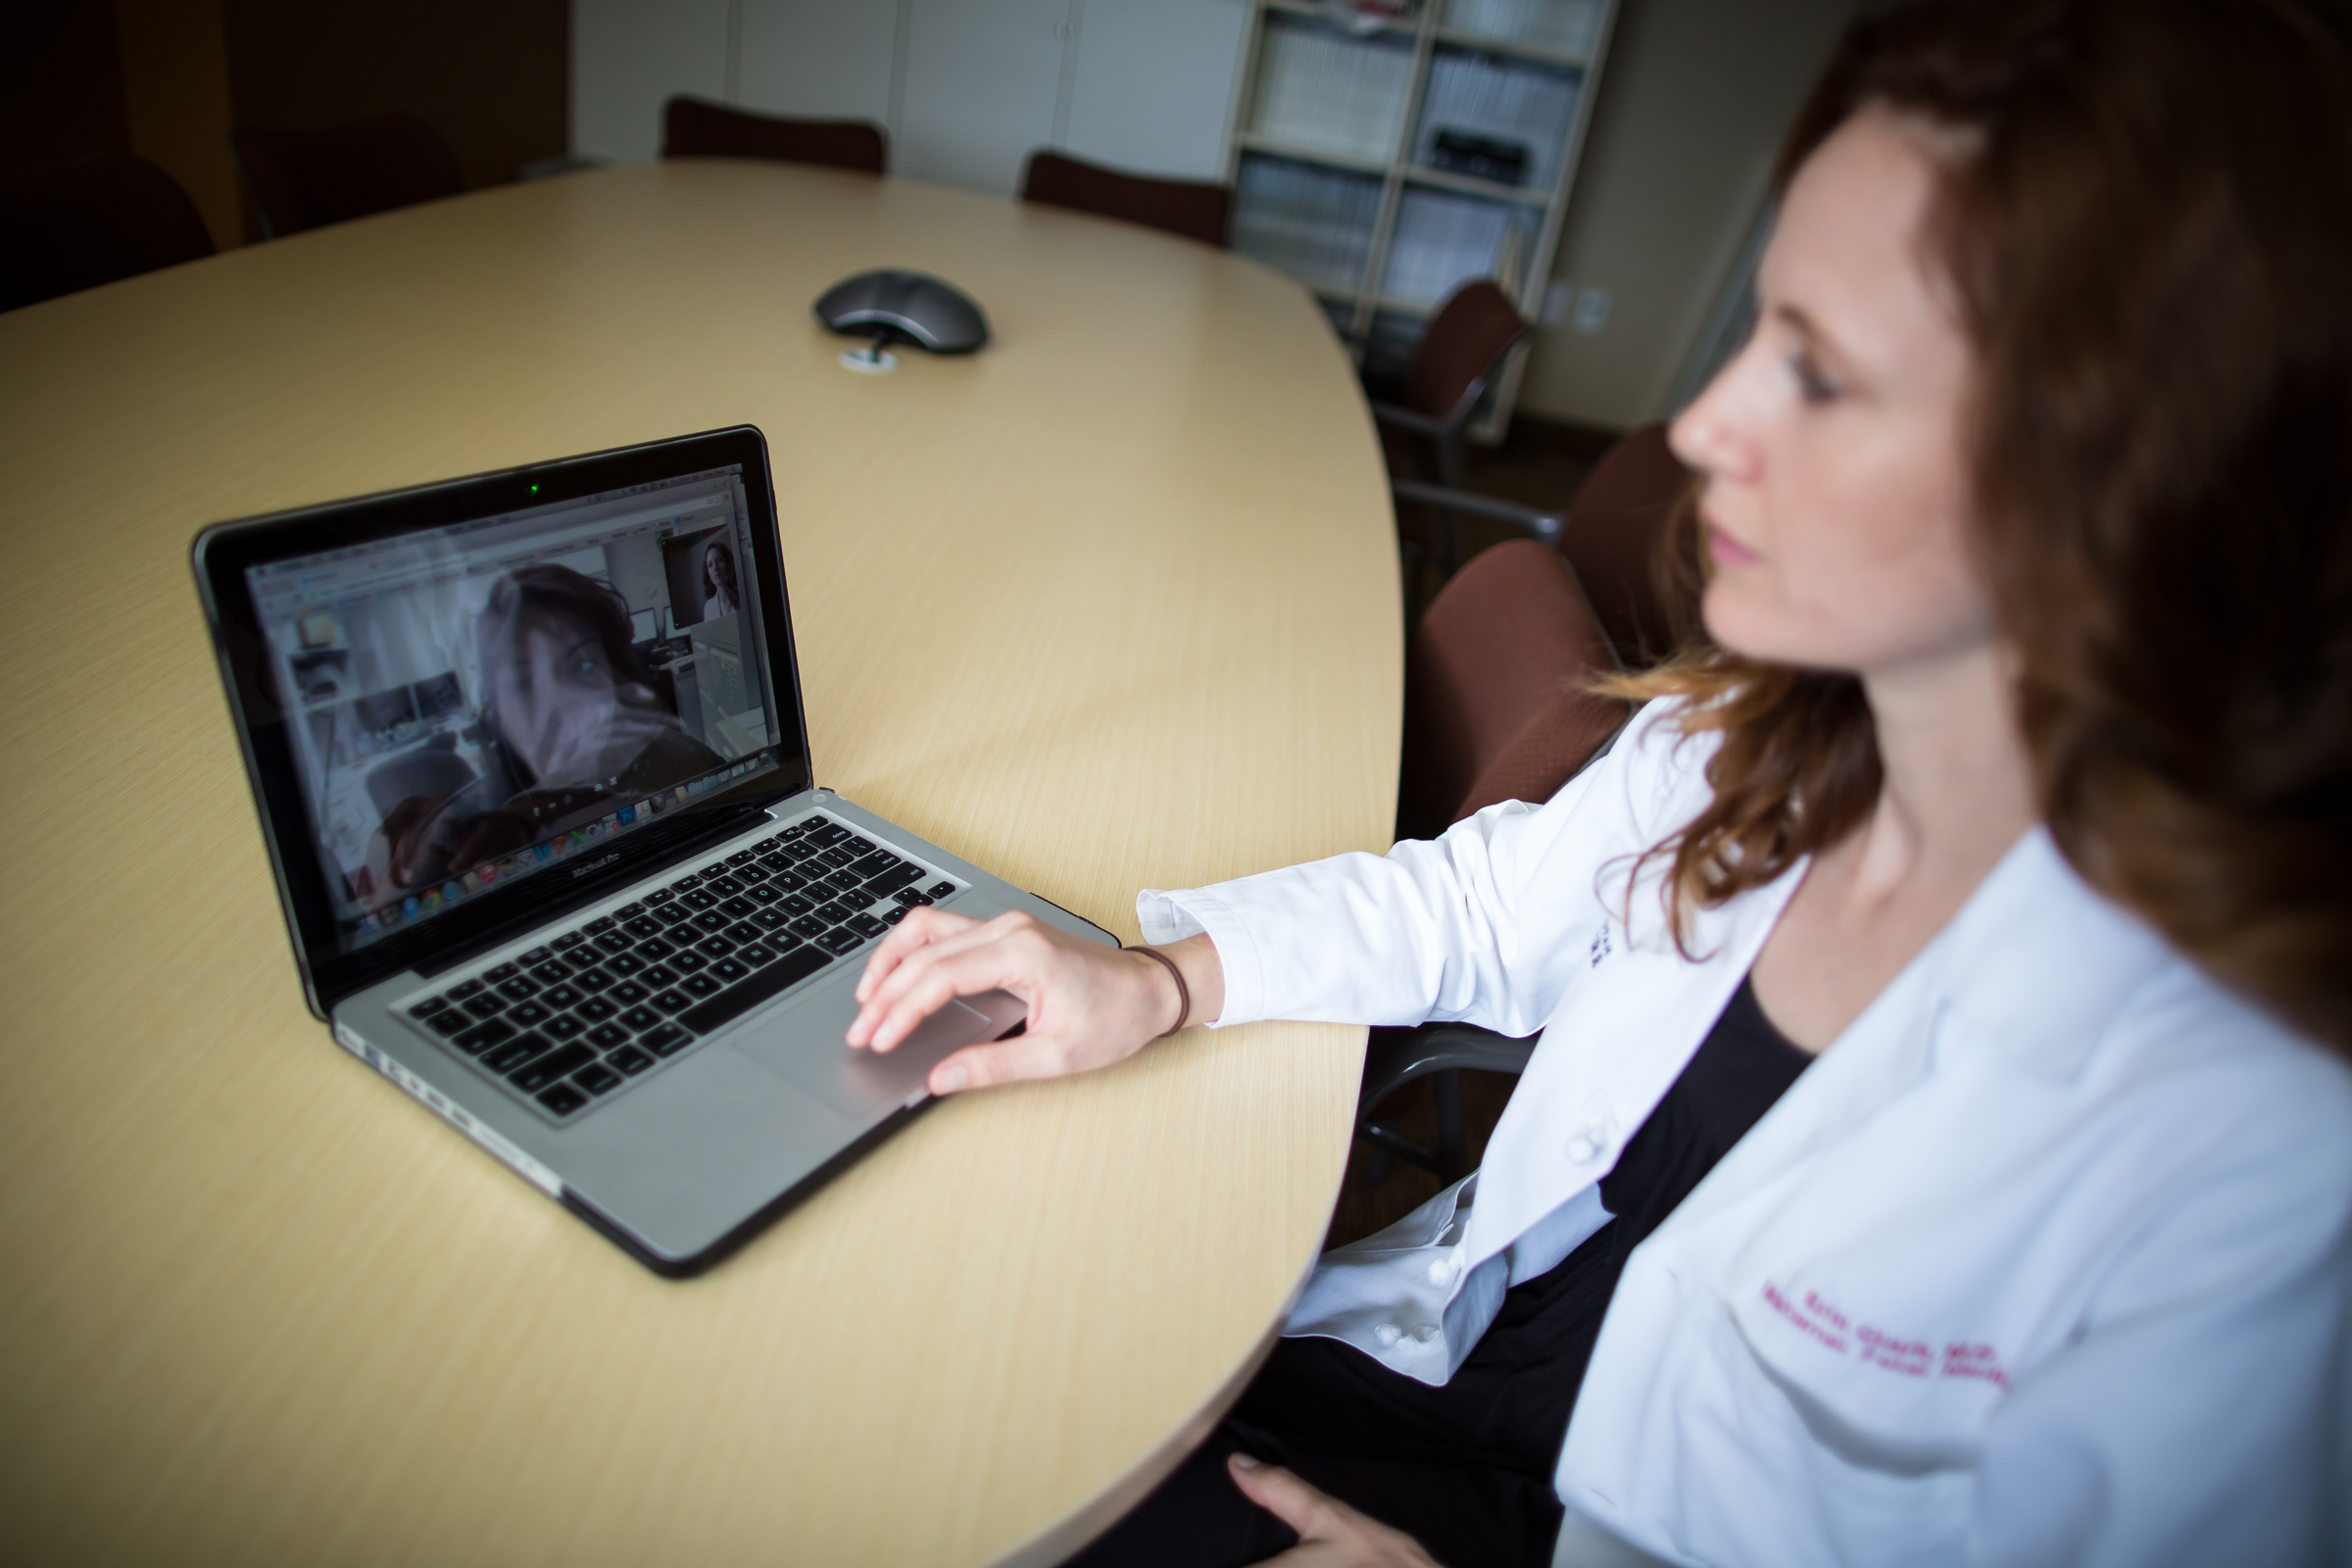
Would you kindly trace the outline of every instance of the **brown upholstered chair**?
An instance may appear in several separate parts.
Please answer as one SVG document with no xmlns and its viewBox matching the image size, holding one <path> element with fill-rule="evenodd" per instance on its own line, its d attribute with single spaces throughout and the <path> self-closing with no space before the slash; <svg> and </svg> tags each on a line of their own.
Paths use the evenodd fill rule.
<svg viewBox="0 0 2352 1568">
<path fill-rule="evenodd" d="M 0 192 L 0 311 L 6 311 L 214 254 L 214 243 L 191 200 L 169 173 L 148 161 L 123 153 L 89 157 Z"/>
<path fill-rule="evenodd" d="M 1227 244 L 1231 193 L 1221 184 L 1134 175 L 1039 148 L 1031 154 L 1024 172 L 1020 196 L 1024 201 L 1065 208 L 1151 226 L 1221 248 Z"/>
<path fill-rule="evenodd" d="M 806 120 L 751 114 L 683 95 L 670 98 L 664 108 L 663 158 L 727 157 L 809 164 L 882 174 L 887 170 L 887 140 L 883 128 L 868 122 Z"/>
<path fill-rule="evenodd" d="M 1671 453 L 1663 422 L 1637 427 L 1611 446 L 1580 486 L 1565 511 L 1546 512 L 1502 500 L 1402 480 L 1393 484 L 1399 501 L 1492 518 L 1517 525 L 1538 540 L 1556 545 L 1572 564 L 1614 650 L 1628 667 L 1646 665 L 1669 654 L 1696 619 L 1697 541 L 1695 530 L 1673 528 L 1674 518 L 1692 491 L 1693 476 Z"/>
<path fill-rule="evenodd" d="M 1427 324 L 1407 364 L 1396 404 L 1375 401 L 1371 409 L 1381 424 L 1424 438 L 1435 454 L 1438 483 L 1448 490 L 1461 487 L 1462 438 L 1480 401 L 1512 351 L 1530 336 L 1532 328 L 1519 315 L 1506 294 L 1490 279 L 1466 283 L 1446 299 Z M 1448 574 L 1460 565 L 1458 521 L 1450 511 L 1445 511 L 1444 562 Z"/>
<path fill-rule="evenodd" d="M 1397 836 L 1429 837 L 1487 807 L 1506 800 L 1545 801 L 1598 753 L 1630 715 L 1627 704 L 1581 690 L 1580 677 L 1617 667 L 1609 646 L 1569 564 L 1556 551 L 1535 540 L 1512 540 L 1480 553 L 1445 586 L 1424 616 L 1408 650 Z M 1467 1027 L 1442 1024 L 1408 1032 L 1379 1030 L 1369 1054 L 1358 1118 L 1359 1135 L 1450 1180 L 1461 1173 L 1463 1143 L 1456 1072 L 1464 1067 L 1515 1073 L 1523 1068 L 1533 1044 Z M 1435 1074 L 1440 1146 L 1432 1152 L 1374 1117 L 1383 1101 L 1408 1082 Z"/>
<path fill-rule="evenodd" d="M 233 159 L 258 211 L 266 238 L 275 238 L 462 193 L 466 186 L 456 160 L 443 138 L 421 118 L 411 114 L 389 114 L 323 128 L 298 131 L 236 127 L 228 133 Z"/>
</svg>

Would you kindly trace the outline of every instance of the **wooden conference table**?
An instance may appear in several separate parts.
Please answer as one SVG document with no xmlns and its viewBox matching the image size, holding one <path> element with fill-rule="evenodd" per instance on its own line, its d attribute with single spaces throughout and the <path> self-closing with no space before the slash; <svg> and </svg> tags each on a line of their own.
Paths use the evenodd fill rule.
<svg viewBox="0 0 2352 1568">
<path fill-rule="evenodd" d="M 951 1101 L 701 1280 L 660 1281 L 339 1051 L 303 1007 L 185 559 L 195 529 L 220 518 L 748 419 L 770 437 L 818 780 L 1133 940 L 1138 887 L 1188 885 L 1388 841 L 1399 722 L 1400 615 L 1382 463 L 1346 361 L 1305 294 L 1255 265 L 1142 229 L 939 188 L 772 165 L 636 166 L 474 195 L 273 243 L 0 317 L 0 770 L 10 851 L 0 893 L 0 1556 L 14 1563 L 962 1563 L 1053 1561 L 1164 1473 L 1249 1373 L 1316 1249 L 1343 1164 L 1363 1031 L 1302 1024 L 1191 1032 L 1104 1074 Z M 984 303 L 1000 340 L 982 355 L 854 375 L 808 314 L 823 285 L 877 264 L 938 271 Z"/>
</svg>

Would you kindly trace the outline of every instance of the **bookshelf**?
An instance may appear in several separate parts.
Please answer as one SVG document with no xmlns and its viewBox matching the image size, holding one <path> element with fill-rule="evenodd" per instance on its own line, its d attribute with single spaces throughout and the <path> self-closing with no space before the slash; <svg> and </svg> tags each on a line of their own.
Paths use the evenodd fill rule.
<svg viewBox="0 0 2352 1568">
<path fill-rule="evenodd" d="M 1244 72 L 1228 142 L 1227 179 L 1235 194 L 1232 245 L 1309 285 L 1372 377 L 1399 372 L 1430 313 L 1462 281 L 1493 276 L 1531 320 L 1540 313 L 1616 9 L 1616 0 L 1415 0 L 1369 9 L 1300 0 L 1253 0 Z M 1473 433 L 1492 441 L 1506 424 L 1522 371 L 1523 350 L 1508 368 Z"/>
</svg>

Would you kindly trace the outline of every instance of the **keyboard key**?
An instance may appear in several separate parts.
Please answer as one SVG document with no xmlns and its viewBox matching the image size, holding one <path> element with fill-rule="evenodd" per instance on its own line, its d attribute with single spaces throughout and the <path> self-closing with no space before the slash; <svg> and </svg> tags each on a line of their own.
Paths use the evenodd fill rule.
<svg viewBox="0 0 2352 1568">
<path fill-rule="evenodd" d="M 520 1002 L 536 995 L 541 987 L 518 974 L 496 986 L 497 992 L 512 1001 Z"/>
<path fill-rule="evenodd" d="M 715 861 L 701 868 L 698 874 L 707 885 L 712 878 L 724 875 L 727 869 L 725 861 Z"/>
<path fill-rule="evenodd" d="M 560 1013 L 550 1018 L 541 1026 L 540 1031 L 556 1042 L 567 1041 L 581 1034 L 586 1026 L 579 1018 L 569 1013 Z"/>
<path fill-rule="evenodd" d="M 557 937 L 551 945 L 559 954 L 580 944 L 585 939 L 583 933 L 572 931 Z"/>
<path fill-rule="evenodd" d="M 529 1001 L 513 1005 L 504 1017 L 506 1021 L 515 1026 L 527 1028 L 536 1026 L 551 1016 L 550 1010 L 538 1001 Z"/>
<path fill-rule="evenodd" d="M 606 1057 L 606 1064 L 626 1076 L 634 1077 L 649 1069 L 654 1063 L 654 1058 L 633 1046 L 613 1052 Z"/>
<path fill-rule="evenodd" d="M 717 906 L 716 911 L 727 915 L 736 920 L 744 919 L 757 910 L 758 906 L 742 896 L 735 896 L 723 900 Z"/>
<path fill-rule="evenodd" d="M 428 1027 L 443 1037 L 453 1036 L 471 1026 L 475 1021 L 471 1015 L 460 1008 L 445 1008 L 423 1020 Z"/>
<path fill-rule="evenodd" d="M 706 966 L 709 961 L 701 956 L 691 951 L 683 951 L 672 956 L 666 966 L 683 974 L 690 974 Z"/>
<path fill-rule="evenodd" d="M 435 995 L 424 999 L 408 1008 L 411 1017 L 420 1020 L 447 1009 L 450 1005 L 445 998 Z"/>
<path fill-rule="evenodd" d="M 927 895 L 911 889 L 903 889 L 891 896 L 894 901 L 903 907 L 909 908 L 931 905 L 934 901 Z"/>
<path fill-rule="evenodd" d="M 842 847 L 861 856 L 872 853 L 876 848 L 873 842 L 861 836 L 852 836 Z"/>
<path fill-rule="evenodd" d="M 690 1043 L 693 1037 L 674 1023 L 665 1023 L 640 1037 L 639 1045 L 661 1056 L 670 1056 Z"/>
<path fill-rule="evenodd" d="M 487 982 L 494 985 L 517 975 L 520 971 L 520 964 L 507 960 L 484 971 L 482 977 Z"/>
<path fill-rule="evenodd" d="M 682 901 L 675 901 L 660 906 L 652 913 L 668 928 L 674 929 L 676 924 L 689 918 L 694 911 L 693 907 Z"/>
<path fill-rule="evenodd" d="M 756 863 L 771 874 L 788 872 L 794 862 L 786 856 L 779 853 L 772 853 L 760 858 Z"/>
<path fill-rule="evenodd" d="M 502 1020 L 491 1020 L 477 1025 L 455 1036 L 451 1044 L 469 1054 L 478 1055 L 484 1051 L 514 1037 L 517 1032 Z"/>
<path fill-rule="evenodd" d="M 786 890 L 770 882 L 764 882 L 751 889 L 746 896 L 755 903 L 762 906 L 771 905 L 786 896 Z"/>
<path fill-rule="evenodd" d="M 614 919 L 621 922 L 625 928 L 628 921 L 644 916 L 646 906 L 642 903 L 630 903 L 612 911 Z"/>
<path fill-rule="evenodd" d="M 550 1049 L 550 1041 L 538 1033 L 530 1033 L 507 1042 L 487 1052 L 482 1057 L 483 1065 L 492 1072 L 506 1074 Z"/>
<path fill-rule="evenodd" d="M 559 1083 L 547 1089 L 536 1097 L 538 1102 L 558 1116 L 566 1116 L 575 1112 L 589 1102 L 587 1097 L 569 1083 Z"/>
<path fill-rule="evenodd" d="M 649 994 L 646 987 L 636 981 L 622 981 L 613 986 L 606 995 L 607 999 L 621 1006 L 630 1006 L 644 1001 Z"/>
<path fill-rule="evenodd" d="M 666 927 L 662 921 L 642 913 L 622 923 L 621 930 L 640 940 L 658 938 Z"/>
<path fill-rule="evenodd" d="M 861 945 L 865 939 L 853 930 L 843 926 L 818 939 L 816 944 L 834 956 L 844 956 Z"/>
<path fill-rule="evenodd" d="M 837 900 L 820 907 L 813 917 L 834 925 L 843 924 L 864 907 L 863 903 L 847 900 Z"/>
<path fill-rule="evenodd" d="M 592 993 L 601 992 L 614 983 L 614 976 L 603 968 L 588 968 L 573 977 L 572 984 L 582 991 Z"/>
<path fill-rule="evenodd" d="M 616 929 L 601 932 L 593 938 L 595 945 L 609 954 L 615 954 L 627 951 L 634 944 L 635 938 Z"/>
<path fill-rule="evenodd" d="M 611 1049 L 627 1043 L 632 1038 L 632 1031 L 613 1021 L 608 1021 L 589 1031 L 585 1038 L 585 1043 L 603 1049 Z"/>
<path fill-rule="evenodd" d="M 734 960 L 751 968 L 761 967 L 775 959 L 778 956 L 774 950 L 759 943 L 753 943 L 740 948 L 734 956 Z"/>
<path fill-rule="evenodd" d="M 614 1004 L 601 997 L 594 997 L 582 1004 L 575 1009 L 579 1016 L 591 1022 L 600 1022 L 613 1016 L 619 1009 Z"/>
<path fill-rule="evenodd" d="M 811 829 L 808 837 L 809 841 L 823 847 L 836 845 L 852 836 L 849 828 L 835 821 L 824 819 Z"/>
<path fill-rule="evenodd" d="M 859 914 L 853 917 L 848 923 L 849 927 L 862 936 L 869 939 L 881 936 L 887 928 L 883 922 L 869 914 Z"/>
<path fill-rule="evenodd" d="M 751 978 L 685 1013 L 679 1021 L 699 1033 L 708 1033 L 823 969 L 829 960 L 825 954 L 813 948 L 804 948 L 754 974 Z M 642 1043 L 658 1052 L 662 1049 L 656 1041 L 657 1031 L 645 1036 Z"/>
<path fill-rule="evenodd" d="M 787 896 L 779 906 L 788 915 L 801 915 L 812 912 L 818 901 L 807 895 L 796 893 Z"/>
<path fill-rule="evenodd" d="M 731 876 L 721 876 L 707 880 L 704 889 L 706 893 L 722 900 L 740 896 L 746 885 Z"/>
<path fill-rule="evenodd" d="M 672 894 L 681 896 L 700 887 L 702 880 L 700 876 L 690 875 L 676 880 L 669 884 L 666 891 Z"/>
<path fill-rule="evenodd" d="M 470 979 L 451 988 L 446 994 L 447 999 L 453 1002 L 461 1002 L 485 990 L 483 982 L 477 979 Z"/>
<path fill-rule="evenodd" d="M 631 1031 L 640 1031 L 654 1026 L 662 1021 L 660 1014 L 644 1005 L 636 1005 L 623 1012 L 616 1022 Z"/>
<path fill-rule="evenodd" d="M 644 903 L 650 907 L 671 901 L 676 897 L 676 889 L 665 887 L 646 895 Z"/>
<path fill-rule="evenodd" d="M 697 973 L 686 978 L 678 988 L 697 998 L 708 998 L 722 990 L 721 984 L 708 973 Z"/>
<path fill-rule="evenodd" d="M 585 923 L 580 929 L 591 937 L 612 930 L 618 922 L 609 915 Z"/>
<path fill-rule="evenodd" d="M 658 962 L 668 957 L 677 950 L 665 939 L 656 938 L 641 942 L 634 951 L 637 956 L 648 962 Z"/>
<path fill-rule="evenodd" d="M 694 999 L 675 989 L 669 989 L 657 994 L 651 1001 L 650 1004 L 663 1013 L 674 1013 L 682 1011 L 693 1004 Z"/>
<path fill-rule="evenodd" d="M 751 923 L 764 931 L 773 933 L 783 928 L 788 922 L 789 915 L 780 908 L 762 909 L 752 917 Z"/>
<path fill-rule="evenodd" d="M 824 936 L 830 928 L 829 922 L 813 914 L 799 917 L 790 922 L 789 930 L 811 941 Z"/>
<path fill-rule="evenodd" d="M 568 984 L 560 984 L 549 988 L 537 999 L 540 1004 L 552 1009 L 564 1009 L 574 1006 L 585 998 L 585 993 Z"/>
<path fill-rule="evenodd" d="M 747 921 L 739 921 L 717 934 L 738 945 L 759 940 L 760 929 Z"/>
<path fill-rule="evenodd" d="M 552 956 L 552 949 L 547 946 L 541 946 L 519 955 L 515 961 L 525 967 L 544 962 Z"/>
<path fill-rule="evenodd" d="M 900 889 L 919 882 L 927 873 L 923 867 L 909 862 L 902 862 L 867 880 L 866 890 L 877 898 L 890 896 Z"/>
<path fill-rule="evenodd" d="M 799 820 L 787 826 L 779 837 L 789 840 L 802 836 L 819 823 L 822 818 L 811 817 Z"/>
<path fill-rule="evenodd" d="M 732 923 L 732 918 L 712 909 L 697 914 L 691 924 L 696 928 L 708 933 L 716 933 Z"/>
<path fill-rule="evenodd" d="M 597 1058 L 584 1045 L 574 1042 L 546 1053 L 509 1073 L 509 1081 L 527 1094 L 534 1094 Z"/>
<path fill-rule="evenodd" d="M 727 857 L 727 863 L 731 866 L 739 866 L 757 858 L 759 851 L 755 848 L 738 852 Z"/>
<path fill-rule="evenodd" d="M 753 971 L 751 967 L 732 956 L 715 960 L 707 974 L 724 984 L 731 984 L 744 978 Z"/>
<path fill-rule="evenodd" d="M 528 971 L 530 976 L 544 985 L 553 986 L 568 981 L 572 972 L 568 965 L 550 959 L 536 964 Z"/>
<path fill-rule="evenodd" d="M 725 957 L 734 951 L 735 944 L 720 936 L 714 935 L 696 943 L 696 950 L 708 958 L 716 959 Z"/>
<path fill-rule="evenodd" d="M 846 867 L 854 863 L 858 857 L 846 848 L 836 846 L 821 851 L 818 858 L 825 865 L 837 869 Z"/>
<path fill-rule="evenodd" d="M 606 956 L 601 950 L 583 939 L 581 944 L 562 954 L 563 960 L 577 970 L 584 970 L 601 963 Z"/>
<path fill-rule="evenodd" d="M 904 919 L 908 911 L 906 907 L 902 906 L 893 906 L 878 916 L 886 926 L 894 926 Z"/>
<path fill-rule="evenodd" d="M 677 972 L 666 965 L 658 964 L 650 967 L 634 978 L 648 989 L 660 989 L 674 985 L 679 977 Z"/>
<path fill-rule="evenodd" d="M 481 995 L 470 997 L 463 1004 L 463 1009 L 475 1018 L 491 1018 L 506 1006 L 505 1000 L 492 993 L 486 993 Z"/>
<path fill-rule="evenodd" d="M 647 966 L 645 960 L 633 953 L 624 953 L 609 958 L 605 966 L 607 972 L 619 976 L 626 977 L 638 974 Z"/>
<path fill-rule="evenodd" d="M 622 1082 L 620 1074 L 600 1063 L 580 1070 L 572 1075 L 570 1083 L 592 1096 L 601 1096 Z"/>
<path fill-rule="evenodd" d="M 926 891 L 933 900 L 943 899 L 951 896 L 957 890 L 956 884 L 949 880 L 941 880 Z"/>
<path fill-rule="evenodd" d="M 849 867 L 862 881 L 869 881 L 904 863 L 899 858 L 886 851 L 876 851 L 861 858 Z"/>
<path fill-rule="evenodd" d="M 861 880 L 846 870 L 831 873 L 820 879 L 810 891 L 813 896 L 855 896 L 862 891 L 863 885 Z"/>
</svg>

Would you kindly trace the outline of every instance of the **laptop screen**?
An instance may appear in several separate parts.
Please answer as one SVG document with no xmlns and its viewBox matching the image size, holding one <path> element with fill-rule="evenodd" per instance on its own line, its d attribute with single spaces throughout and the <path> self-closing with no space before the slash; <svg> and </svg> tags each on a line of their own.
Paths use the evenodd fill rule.
<svg viewBox="0 0 2352 1568">
<path fill-rule="evenodd" d="M 637 830 L 709 792 L 779 766 L 779 747 L 797 747 L 797 735 L 783 733 L 757 591 L 743 468 L 735 465 L 247 567 L 247 587 L 278 697 L 341 952 L 352 952 Z"/>
</svg>

